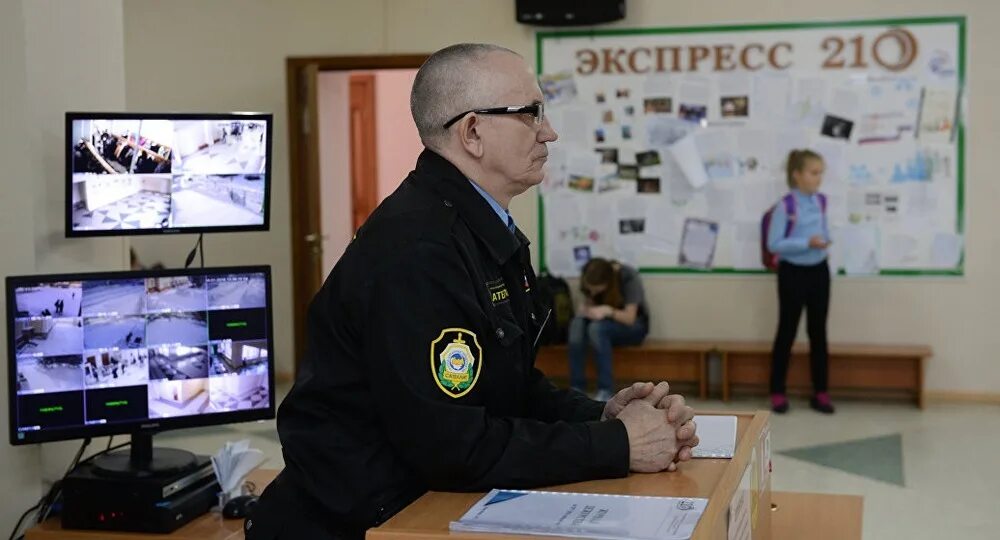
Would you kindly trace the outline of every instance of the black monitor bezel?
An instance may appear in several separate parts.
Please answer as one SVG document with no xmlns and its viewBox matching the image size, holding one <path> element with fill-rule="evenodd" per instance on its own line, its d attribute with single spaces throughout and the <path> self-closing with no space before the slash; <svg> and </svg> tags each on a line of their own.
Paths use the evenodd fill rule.
<svg viewBox="0 0 1000 540">
<path fill-rule="evenodd" d="M 171 234 L 192 234 L 266 231 L 270 230 L 270 215 L 271 195 L 273 183 L 272 172 L 273 114 L 252 112 L 210 113 L 136 113 L 114 112 L 67 112 L 65 119 L 65 198 L 64 202 L 65 234 L 66 238 L 137 236 Z M 77 120 L 177 120 L 181 121 L 204 120 L 261 120 L 265 122 L 266 128 L 264 205 L 264 222 L 259 225 L 242 225 L 195 227 L 173 227 L 156 229 L 102 230 L 74 230 L 73 226 L 72 192 L 73 186 L 73 168 L 72 123 Z"/>
<path fill-rule="evenodd" d="M 8 374 L 7 399 L 9 408 L 8 423 L 9 442 L 12 446 L 114 435 L 142 433 L 156 433 L 169 430 L 274 419 L 276 410 L 275 387 L 275 371 L 274 336 L 271 267 L 267 265 L 251 266 L 213 267 L 201 268 L 34 275 L 10 276 L 6 277 L 7 337 Z M 269 408 L 216 413 L 161 419 L 148 419 L 138 421 L 23 432 L 17 430 L 17 411 L 15 331 L 16 298 L 14 292 L 17 287 L 24 285 L 36 285 L 43 282 L 80 281 L 95 279 L 118 279 L 178 276 L 230 274 L 235 273 L 265 273 L 266 303 L 267 344 L 270 357 L 268 362 Z M 23 440 L 17 437 L 23 433 Z"/>
</svg>

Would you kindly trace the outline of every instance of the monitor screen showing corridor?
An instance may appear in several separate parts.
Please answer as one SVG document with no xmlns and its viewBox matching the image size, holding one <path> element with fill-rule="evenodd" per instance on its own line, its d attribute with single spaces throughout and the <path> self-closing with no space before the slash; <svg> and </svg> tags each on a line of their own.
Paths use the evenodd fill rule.
<svg viewBox="0 0 1000 540">
<path fill-rule="evenodd" d="M 268 229 L 272 116 L 268 114 L 176 114 L 68 113 L 66 119 L 67 155 L 66 236 L 109 236 L 162 233 L 245 231 Z"/>
<path fill-rule="evenodd" d="M 203 269 L 195 271 L 126 272 L 73 276 L 9 278 L 7 284 L 10 369 L 11 438 L 14 443 L 88 436 L 93 429 L 128 432 L 130 425 L 176 419 L 199 420 L 198 425 L 227 422 L 226 413 L 273 410 L 272 385 L 273 375 L 269 301 L 269 271 L 266 266 L 235 269 Z"/>
</svg>

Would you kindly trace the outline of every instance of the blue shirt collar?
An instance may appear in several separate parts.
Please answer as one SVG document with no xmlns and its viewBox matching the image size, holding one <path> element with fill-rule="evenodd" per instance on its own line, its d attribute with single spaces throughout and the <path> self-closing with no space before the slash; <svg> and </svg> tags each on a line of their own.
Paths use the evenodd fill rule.
<svg viewBox="0 0 1000 540">
<path fill-rule="evenodd" d="M 790 191 L 797 197 L 801 199 L 811 201 L 815 200 L 815 194 L 810 195 L 806 194 L 797 188 L 794 188 Z"/>
<path fill-rule="evenodd" d="M 514 222 L 508 211 L 501 206 L 493 197 L 474 182 L 470 180 L 470 183 L 476 190 L 486 201 L 496 213 L 499 218 L 506 228 L 512 232 L 514 231 Z"/>
</svg>

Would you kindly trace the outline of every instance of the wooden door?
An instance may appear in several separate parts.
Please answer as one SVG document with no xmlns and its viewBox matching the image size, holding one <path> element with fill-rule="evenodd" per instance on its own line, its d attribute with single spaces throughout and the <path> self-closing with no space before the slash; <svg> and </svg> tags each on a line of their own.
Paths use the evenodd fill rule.
<svg viewBox="0 0 1000 540">
<path fill-rule="evenodd" d="M 375 76 L 371 74 L 352 74 L 349 84 L 350 118 L 350 158 L 352 205 L 352 223 L 354 230 L 358 229 L 376 207 L 378 188 L 376 145 L 375 102 Z"/>
<path fill-rule="evenodd" d="M 290 160 L 292 164 L 291 198 L 294 314 L 296 367 L 305 349 L 305 326 L 304 321 L 309 303 L 322 284 L 322 239 L 320 203 L 318 104 L 318 65 L 313 63 L 289 72 L 289 92 L 294 91 L 297 99 L 289 101 L 289 116 L 298 120 L 292 123 L 298 127 L 291 137 Z"/>
<path fill-rule="evenodd" d="M 320 208 L 318 108 L 317 77 L 319 71 L 348 71 L 421 67 L 428 54 L 407 55 L 342 56 L 286 58 L 286 93 L 287 97 L 291 234 L 293 277 L 294 362 L 296 371 L 306 349 L 306 321 L 308 306 L 323 282 L 321 213 Z M 357 156 L 359 175 L 352 175 L 352 223 L 358 227 L 375 207 L 377 200 L 377 172 L 375 156 L 374 80 L 362 84 L 357 93 L 369 104 L 358 103 L 358 140 L 368 140 L 368 146 L 359 148 Z M 367 122 L 371 129 L 363 128 Z M 355 138 L 353 126 L 351 139 Z M 279 373 L 284 376 L 293 374 Z"/>
</svg>

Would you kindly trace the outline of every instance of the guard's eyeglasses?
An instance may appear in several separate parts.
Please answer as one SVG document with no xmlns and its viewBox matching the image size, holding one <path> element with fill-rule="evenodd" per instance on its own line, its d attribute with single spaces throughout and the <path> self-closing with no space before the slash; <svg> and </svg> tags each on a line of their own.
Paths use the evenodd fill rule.
<svg viewBox="0 0 1000 540">
<path fill-rule="evenodd" d="M 544 120 L 544 103 L 537 103 L 526 106 L 513 106 L 478 109 L 466 111 L 454 117 L 444 124 L 442 128 L 447 129 L 470 113 L 494 115 L 525 114 L 529 114 L 533 116 L 534 124 L 541 125 Z"/>
</svg>

